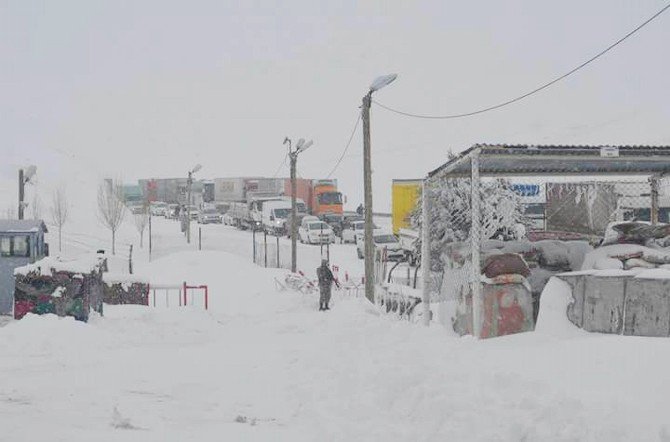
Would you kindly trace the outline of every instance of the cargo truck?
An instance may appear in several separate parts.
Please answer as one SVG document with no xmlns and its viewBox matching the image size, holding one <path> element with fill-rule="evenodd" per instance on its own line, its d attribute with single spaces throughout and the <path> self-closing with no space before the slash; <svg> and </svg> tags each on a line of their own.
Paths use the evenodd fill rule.
<svg viewBox="0 0 670 442">
<path fill-rule="evenodd" d="M 418 238 L 418 232 L 412 229 L 411 220 L 411 215 L 418 203 L 421 192 L 422 180 L 412 179 L 394 179 L 392 182 L 392 225 L 393 233 L 398 236 L 400 245 L 404 252 L 406 260 L 413 266 L 416 262 L 416 246 Z"/>
<path fill-rule="evenodd" d="M 342 194 L 337 191 L 337 180 L 332 179 L 328 180 L 320 180 L 302 179 L 300 178 L 296 180 L 296 197 L 302 199 L 307 205 L 309 213 L 315 216 L 321 217 L 327 214 L 343 215 L 343 201 Z M 290 179 L 285 179 L 284 194 L 291 197 L 291 183 Z"/>
<path fill-rule="evenodd" d="M 392 221 L 393 233 L 397 235 L 401 229 L 406 229 L 411 228 L 411 214 L 414 210 L 417 204 L 421 191 L 422 180 L 410 179 L 394 179 L 392 182 Z"/>
</svg>

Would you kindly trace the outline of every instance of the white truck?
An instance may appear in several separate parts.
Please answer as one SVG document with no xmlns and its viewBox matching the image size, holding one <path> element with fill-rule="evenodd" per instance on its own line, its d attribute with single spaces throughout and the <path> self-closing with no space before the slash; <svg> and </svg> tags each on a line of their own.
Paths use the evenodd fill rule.
<svg viewBox="0 0 670 442">
<path fill-rule="evenodd" d="M 266 232 L 277 236 L 281 236 L 287 233 L 287 229 L 290 225 L 289 221 L 291 216 L 292 204 L 290 198 L 284 198 L 277 200 L 270 200 L 263 203 L 262 208 L 261 217 L 263 228 Z M 301 199 L 296 199 L 296 212 L 299 220 L 306 215 L 306 207 L 304 203 Z"/>
</svg>

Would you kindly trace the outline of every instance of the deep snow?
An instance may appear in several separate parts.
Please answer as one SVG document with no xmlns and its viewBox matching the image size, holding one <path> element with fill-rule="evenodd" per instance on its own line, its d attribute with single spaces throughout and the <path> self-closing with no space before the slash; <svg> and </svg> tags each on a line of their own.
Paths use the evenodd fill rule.
<svg viewBox="0 0 670 442">
<path fill-rule="evenodd" d="M 483 341 L 454 337 L 438 325 L 426 328 L 380 315 L 364 299 L 335 295 L 330 313 L 317 312 L 317 296 L 275 291 L 274 278 L 283 271 L 262 269 L 249 263 L 248 234 L 220 226 L 209 226 L 216 243 L 230 251 L 177 251 L 183 239 L 167 220 L 160 228 L 165 249 L 174 248 L 149 264 L 137 263 L 141 276 L 151 279 L 207 283 L 210 287 L 210 311 L 195 307 L 106 306 L 105 315 L 85 324 L 49 316 L 32 316 L 0 328 L 0 392 L 1 440 L 15 441 L 52 440 L 148 441 L 217 440 L 376 440 L 533 441 L 537 440 L 660 441 L 670 439 L 670 376 L 670 342 L 666 339 L 626 337 L 591 334 L 574 329 L 560 318 L 568 300 L 562 284 L 555 279 L 541 311 L 538 332 Z M 351 245 L 334 248 L 343 266 L 361 266 Z"/>
</svg>

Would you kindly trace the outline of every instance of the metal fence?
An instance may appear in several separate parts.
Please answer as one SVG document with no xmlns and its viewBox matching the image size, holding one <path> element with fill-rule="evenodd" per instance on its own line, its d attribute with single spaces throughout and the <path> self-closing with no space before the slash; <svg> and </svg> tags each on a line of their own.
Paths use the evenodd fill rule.
<svg viewBox="0 0 670 442">
<path fill-rule="evenodd" d="M 268 268 L 276 268 L 291 269 L 291 249 L 290 245 L 282 244 L 278 236 L 272 236 L 265 233 L 260 233 L 253 236 L 253 249 L 252 254 L 254 263 L 260 266 Z"/>
<path fill-rule="evenodd" d="M 457 310 L 453 325 L 457 331 L 481 337 L 506 333 L 498 322 L 508 306 L 500 304 L 514 299 L 513 303 L 533 302 L 536 315 L 539 296 L 545 284 L 554 273 L 580 269 L 584 255 L 611 233 L 610 223 L 624 221 L 668 222 L 670 211 L 670 181 L 664 175 L 670 171 L 670 148 L 562 146 L 519 146 L 477 145 L 430 173 L 424 182 L 421 200 L 423 295 L 426 311 L 430 303 L 455 302 Z M 529 269 L 490 269 L 491 255 L 517 253 L 526 258 Z M 525 317 L 517 323 L 520 332 L 534 326 L 534 318 L 527 318 L 529 310 L 521 305 L 516 314 Z M 520 278 L 495 279 L 515 271 Z M 500 290 L 505 285 L 517 284 L 518 291 Z"/>
</svg>

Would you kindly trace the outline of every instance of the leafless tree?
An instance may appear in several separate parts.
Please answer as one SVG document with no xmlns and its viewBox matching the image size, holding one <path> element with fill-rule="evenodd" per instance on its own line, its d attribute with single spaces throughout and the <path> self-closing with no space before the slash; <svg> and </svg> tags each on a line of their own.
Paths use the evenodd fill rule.
<svg viewBox="0 0 670 442">
<path fill-rule="evenodd" d="M 32 217 L 35 221 L 41 218 L 41 211 L 42 207 L 41 200 L 36 192 L 33 197 L 31 205 L 31 211 Z"/>
<path fill-rule="evenodd" d="M 69 213 L 68 214 L 69 205 L 63 188 L 59 188 L 54 191 L 52 196 L 51 217 L 53 224 L 58 228 L 58 242 L 59 252 L 62 251 L 62 229 L 65 223 L 67 222 Z"/>
<path fill-rule="evenodd" d="M 116 233 L 124 218 L 125 214 L 125 207 L 123 189 L 121 182 L 117 180 L 105 180 L 99 185 L 97 198 L 99 213 L 99 217 L 102 224 L 110 230 L 112 234 L 112 254 L 115 255 L 115 247 Z"/>
<path fill-rule="evenodd" d="M 148 206 L 144 205 L 141 212 L 134 214 L 134 220 L 135 226 L 137 230 L 140 235 L 140 247 L 143 248 L 143 235 L 146 228 L 148 224 L 149 218 L 149 213 Z"/>
</svg>

